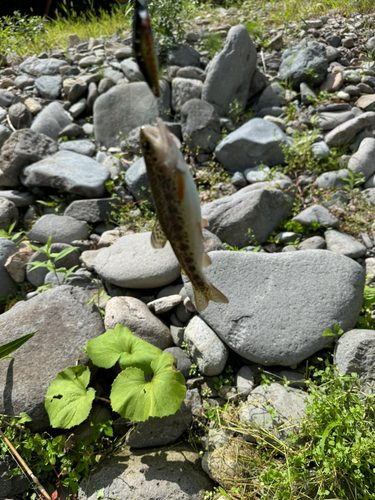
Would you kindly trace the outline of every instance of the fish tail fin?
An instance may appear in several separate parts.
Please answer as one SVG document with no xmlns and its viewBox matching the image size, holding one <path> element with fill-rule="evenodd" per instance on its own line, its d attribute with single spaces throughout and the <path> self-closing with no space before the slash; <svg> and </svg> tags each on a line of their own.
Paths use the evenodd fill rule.
<svg viewBox="0 0 375 500">
<path fill-rule="evenodd" d="M 203 311 L 208 305 L 209 300 L 220 303 L 228 303 L 228 299 L 216 288 L 209 282 L 207 281 L 205 285 L 204 289 L 196 288 L 193 285 L 193 289 L 195 298 L 195 306 L 198 312 Z"/>
</svg>

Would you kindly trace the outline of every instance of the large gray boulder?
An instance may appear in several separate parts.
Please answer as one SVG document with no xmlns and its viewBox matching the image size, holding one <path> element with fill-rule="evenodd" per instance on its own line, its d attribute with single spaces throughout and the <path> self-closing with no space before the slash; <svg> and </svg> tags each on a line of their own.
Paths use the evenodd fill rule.
<svg viewBox="0 0 375 500">
<path fill-rule="evenodd" d="M 257 55 L 255 47 L 244 25 L 238 25 L 233 27 L 229 30 L 225 44 L 222 50 L 218 52 L 210 63 L 208 69 L 202 92 L 202 99 L 212 104 L 220 117 L 229 111 L 230 104 L 236 100 L 240 106 L 245 107 L 248 97 L 252 78 L 257 67 Z"/>
<path fill-rule="evenodd" d="M 48 105 L 37 115 L 30 128 L 35 131 L 46 135 L 57 142 L 61 131 L 67 126 L 71 124 L 71 119 L 69 115 L 65 112 L 63 106 L 58 102 L 53 102 Z"/>
<path fill-rule="evenodd" d="M 354 327 L 362 304 L 365 271 L 359 264 L 348 258 L 325 250 L 308 250 L 301 252 L 292 252 L 273 254 L 246 252 L 211 252 L 212 265 L 204 269 L 207 277 L 229 300 L 229 304 L 219 304 L 210 302 L 208 307 L 200 313 L 201 317 L 230 348 L 245 358 L 260 364 L 289 366 L 297 364 L 332 342 L 332 337 L 322 337 L 323 331 L 327 328 L 333 329 L 337 323 L 345 331 Z M 185 288 L 190 298 L 194 300 L 191 285 L 185 282 Z"/>
<path fill-rule="evenodd" d="M 26 334 L 37 331 L 34 337 L 17 350 L 13 360 L 3 360 L 0 365 L 0 383 L 3 388 L 3 397 L 0 401 L 0 414 L 17 415 L 25 411 L 33 420 L 30 424 L 32 431 L 45 431 L 49 425 L 49 420 L 44 407 L 44 398 L 49 385 L 57 373 L 69 366 L 75 366 L 77 359 L 84 365 L 88 362 L 88 356 L 81 351 L 87 341 L 96 337 L 104 332 L 104 327 L 100 312 L 94 305 L 88 305 L 89 296 L 81 288 L 64 285 L 47 291 L 25 302 L 19 302 L 8 311 L 0 316 L 0 345 L 10 342 Z M 59 353 L 54 357 L 53 352 Z"/>
<path fill-rule="evenodd" d="M 172 447 L 143 450 L 136 450 L 123 447 L 102 462 L 89 478 L 82 481 L 78 493 L 78 500 L 97 500 L 97 492 L 104 487 L 103 495 L 120 500 L 127 500 L 134 497 L 135 491 L 137 500 L 202 500 L 205 491 L 212 489 L 213 484 L 203 471 L 200 465 L 200 457 L 186 442 Z"/>
<path fill-rule="evenodd" d="M 64 243 L 69 244 L 75 240 L 87 239 L 89 232 L 87 222 L 75 219 L 73 217 L 65 216 L 60 216 L 52 214 L 46 214 L 38 219 L 27 234 L 28 238 L 42 243 L 47 243 L 49 236 L 52 236 L 52 241 L 55 243 Z"/>
<path fill-rule="evenodd" d="M 280 220 L 287 217 L 291 209 L 294 198 L 294 191 L 290 191 L 284 192 L 278 189 L 257 189 L 249 191 L 246 187 L 232 195 L 223 197 L 206 204 L 202 206 L 202 217 L 208 221 L 210 231 L 220 238 L 220 240 L 234 246 L 243 247 L 249 245 L 249 228 L 251 231 L 251 236 L 255 237 L 257 244 L 264 244 L 268 239 L 272 232 L 277 229 Z"/>
<path fill-rule="evenodd" d="M 269 121 L 259 118 L 255 118 L 250 120 L 233 132 L 229 134 L 218 145 L 214 151 L 218 160 L 229 172 L 244 171 L 249 168 L 262 164 L 270 166 L 278 165 L 284 163 L 284 154 L 282 150 L 282 144 L 288 143 L 287 137 L 281 129 L 275 124 Z"/>
<path fill-rule="evenodd" d="M 15 187 L 20 185 L 20 176 L 22 168 L 55 153 L 58 149 L 57 143 L 45 135 L 29 129 L 15 131 L 4 144 L 1 151 L 0 162 L 0 187 Z"/>
<path fill-rule="evenodd" d="M 45 186 L 53 188 L 63 192 L 78 194 L 89 198 L 94 197 L 101 197 L 105 191 L 105 182 L 109 179 L 110 173 L 106 167 L 95 160 L 87 156 L 72 152 L 73 151 L 62 150 L 51 156 L 35 163 L 33 163 L 24 169 L 21 177 L 22 183 L 29 188 Z"/>
<path fill-rule="evenodd" d="M 122 287 L 134 288 L 138 289 L 159 287 L 164 286 L 169 284 L 179 277 L 180 273 L 180 266 L 168 241 L 163 249 L 153 249 L 151 245 L 151 233 L 146 232 L 123 236 L 116 243 L 100 252 L 96 258 L 94 264 L 95 270 L 101 278 L 106 280 L 115 285 Z"/>
<path fill-rule="evenodd" d="M 339 228 L 339 220 L 333 215 L 332 215 L 328 209 L 322 206 L 318 205 L 312 205 L 304 210 L 294 217 L 292 220 L 297 222 L 304 226 L 312 226 L 314 222 L 319 224 L 324 227 L 328 227 Z"/>
<path fill-rule="evenodd" d="M 182 106 L 181 111 L 181 123 L 183 139 L 185 143 L 189 146 L 190 150 L 194 152 L 198 150 L 203 153 L 211 153 L 215 148 L 220 138 L 220 120 L 213 106 L 206 102 L 199 99 L 191 99 Z"/>
<path fill-rule="evenodd" d="M 323 82 L 327 74 L 328 62 L 326 52 L 325 45 L 315 42 L 311 42 L 308 47 L 301 47 L 301 48 L 284 59 L 279 69 L 279 75 L 281 80 L 289 80 L 292 82 L 293 88 L 297 90 L 302 82 L 316 86 Z"/>
<path fill-rule="evenodd" d="M 0 237 L 0 299 L 5 298 L 10 295 L 13 295 L 17 290 L 17 286 L 16 282 L 12 279 L 5 267 L 5 264 L 8 258 L 17 252 L 18 250 L 17 246 L 12 241 L 2 237 Z"/>
<path fill-rule="evenodd" d="M 94 106 L 94 123 L 95 137 L 97 141 L 107 147 L 119 146 L 122 139 L 119 135 L 121 133 L 126 136 L 135 127 L 154 122 L 158 116 L 158 107 L 157 100 L 148 86 L 145 82 L 137 82 L 131 84 L 117 85 L 113 87 L 96 99 Z"/>
</svg>

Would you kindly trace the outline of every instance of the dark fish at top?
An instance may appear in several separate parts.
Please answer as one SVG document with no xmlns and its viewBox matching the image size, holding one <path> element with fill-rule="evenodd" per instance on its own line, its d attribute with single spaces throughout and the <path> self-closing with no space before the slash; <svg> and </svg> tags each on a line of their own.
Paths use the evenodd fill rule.
<svg viewBox="0 0 375 500">
<path fill-rule="evenodd" d="M 147 5 L 144 0 L 135 0 L 133 23 L 133 49 L 135 53 L 136 59 L 142 73 L 153 92 L 156 97 L 160 97 L 161 94 L 159 85 L 158 74 L 158 61 L 154 46 L 149 15 Z"/>
</svg>

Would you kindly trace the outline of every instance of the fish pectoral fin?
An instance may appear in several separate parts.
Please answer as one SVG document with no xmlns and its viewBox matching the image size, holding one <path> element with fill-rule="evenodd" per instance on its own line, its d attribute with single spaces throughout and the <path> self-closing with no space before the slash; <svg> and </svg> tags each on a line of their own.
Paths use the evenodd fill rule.
<svg viewBox="0 0 375 500">
<path fill-rule="evenodd" d="M 201 225 L 204 229 L 205 228 L 209 227 L 209 224 L 207 220 L 203 218 L 201 220 Z"/>
<path fill-rule="evenodd" d="M 212 261 L 210 257 L 205 253 L 203 253 L 202 258 L 202 266 L 205 267 L 206 267 L 212 264 Z"/>
<path fill-rule="evenodd" d="M 156 220 L 155 225 L 154 225 L 151 237 L 151 244 L 154 249 L 158 249 L 164 247 L 167 241 L 167 238 L 160 224 L 159 220 Z"/>
<path fill-rule="evenodd" d="M 186 275 L 186 273 L 184 269 L 182 267 L 181 269 L 181 274 Z"/>
</svg>

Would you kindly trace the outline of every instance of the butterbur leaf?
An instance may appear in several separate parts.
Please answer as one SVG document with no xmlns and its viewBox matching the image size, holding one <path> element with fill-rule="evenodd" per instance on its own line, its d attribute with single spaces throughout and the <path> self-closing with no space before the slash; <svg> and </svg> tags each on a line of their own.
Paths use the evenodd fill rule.
<svg viewBox="0 0 375 500">
<path fill-rule="evenodd" d="M 117 324 L 113 330 L 109 330 L 96 338 L 88 341 L 86 345 L 86 350 L 90 358 L 96 366 L 104 368 L 110 368 L 119 360 L 121 367 L 126 368 L 131 366 L 139 368 L 147 374 L 151 374 L 152 370 L 150 366 L 153 359 L 163 353 L 160 349 L 133 335 L 127 327 Z"/>
<path fill-rule="evenodd" d="M 15 340 L 4 345 L 0 346 L 0 359 L 5 358 L 7 357 L 32 337 L 38 332 L 34 332 L 29 334 L 28 334 L 21 337 Z"/>
<path fill-rule="evenodd" d="M 112 408 L 124 418 L 137 422 L 145 421 L 150 417 L 163 417 L 174 414 L 180 407 L 185 396 L 186 390 L 185 381 L 183 375 L 175 369 L 176 361 L 175 357 L 169 353 L 165 353 L 158 356 L 151 362 L 151 366 L 153 373 L 153 377 L 151 382 L 146 382 L 144 374 L 139 368 L 128 368 L 119 374 L 113 383 L 110 397 Z"/>
<path fill-rule="evenodd" d="M 81 366 L 67 368 L 61 372 L 54 378 L 47 391 L 45 398 L 45 408 L 48 414 L 52 427 L 68 429 L 81 423 L 87 418 L 90 412 L 95 395 L 95 390 L 92 388 L 87 389 L 90 378 L 90 372 L 88 368 Z"/>
</svg>

